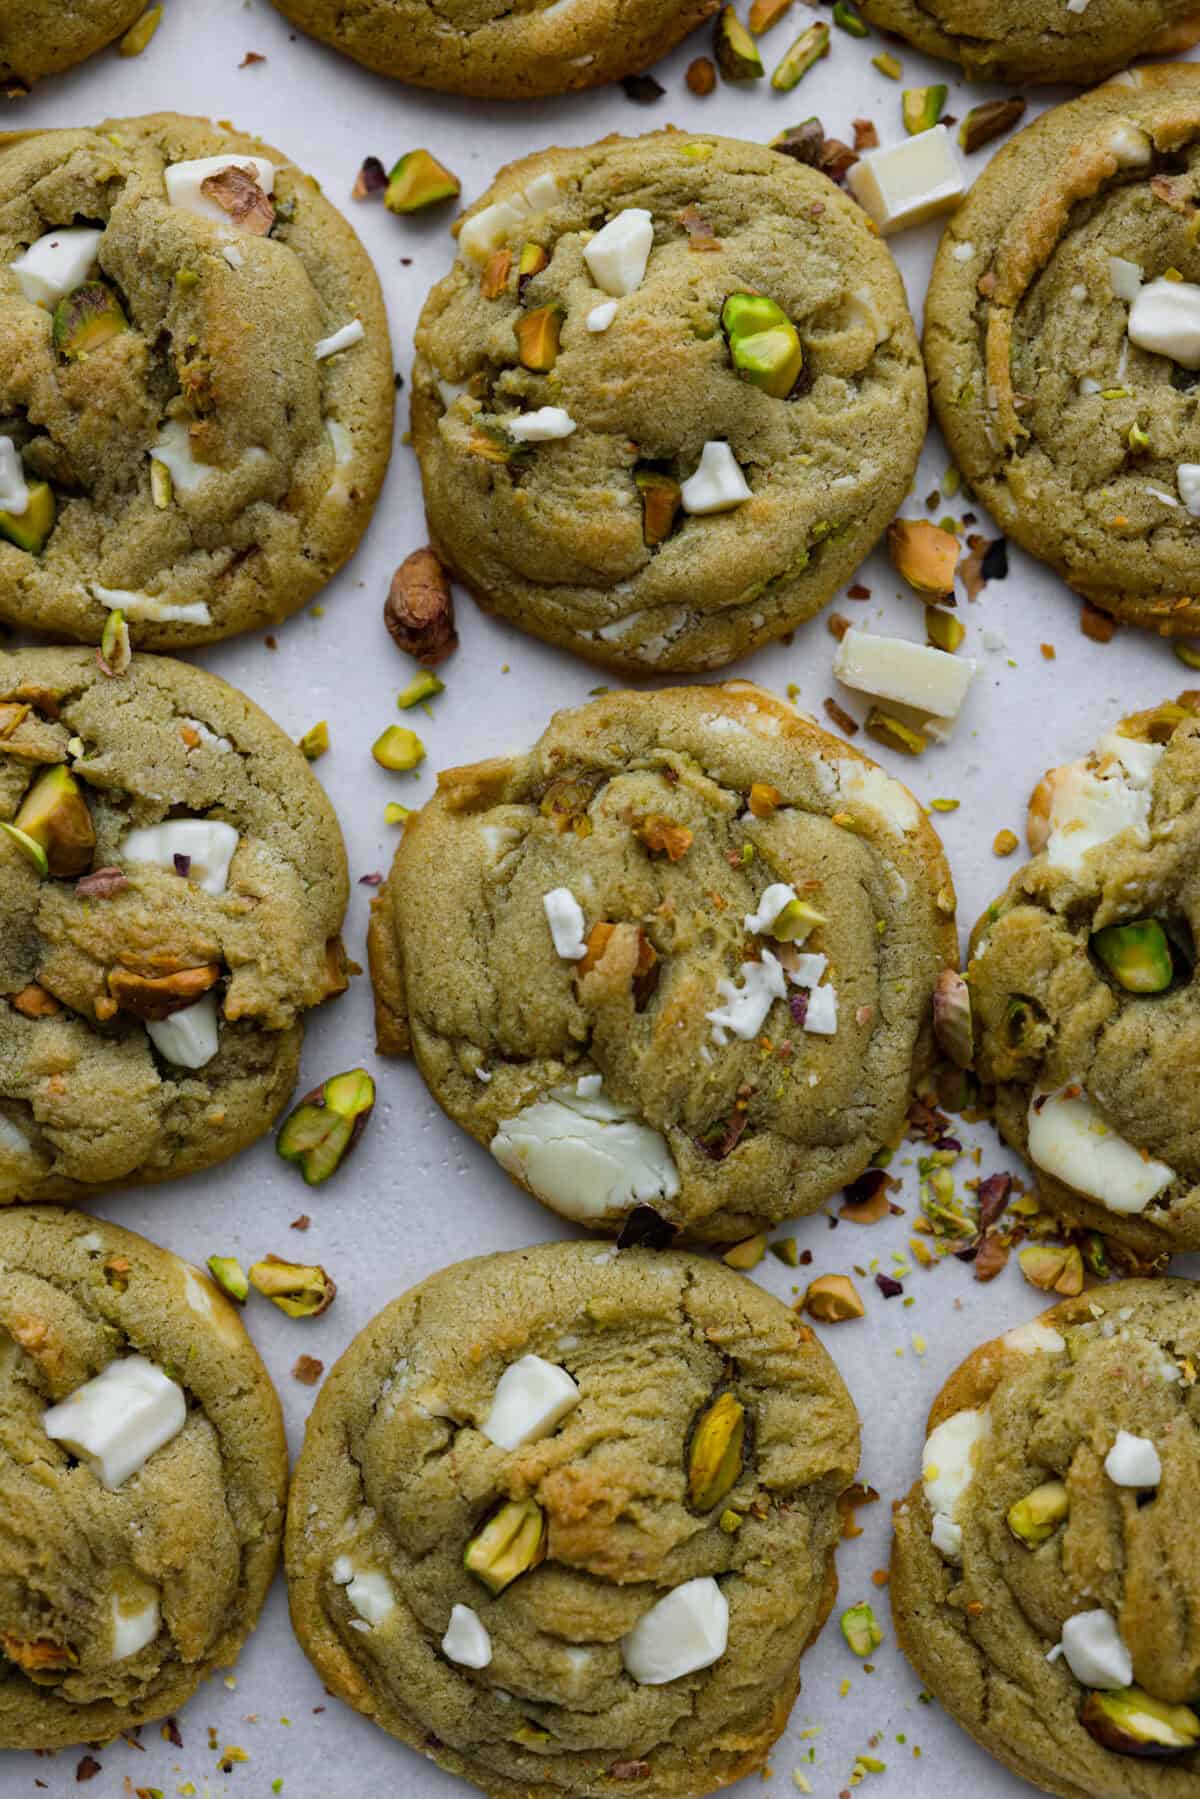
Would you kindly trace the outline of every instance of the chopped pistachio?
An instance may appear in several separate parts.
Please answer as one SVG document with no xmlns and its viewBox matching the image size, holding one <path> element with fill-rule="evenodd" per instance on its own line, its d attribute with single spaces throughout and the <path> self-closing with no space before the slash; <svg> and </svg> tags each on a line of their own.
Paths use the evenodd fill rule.
<svg viewBox="0 0 1200 1799">
<path fill-rule="evenodd" d="M 833 11 L 833 21 L 838 27 L 854 37 L 862 39 L 870 35 L 869 29 L 851 0 L 835 0 Z"/>
<path fill-rule="evenodd" d="M 425 757 L 426 751 L 420 739 L 410 729 L 393 724 L 383 732 L 372 747 L 372 756 L 381 767 L 393 772 L 408 772 L 416 768 Z"/>
<path fill-rule="evenodd" d="M 649 468 L 637 468 L 634 473 L 635 486 L 642 497 L 643 513 L 643 540 L 647 547 L 653 547 L 665 541 L 670 535 L 681 503 L 682 491 L 679 482 L 669 475 Z"/>
<path fill-rule="evenodd" d="M 956 652 L 966 637 L 965 627 L 953 613 L 927 604 L 925 611 L 925 623 L 928 642 L 931 646 L 949 653 Z"/>
<path fill-rule="evenodd" d="M 552 302 L 520 316 L 515 325 L 520 363 L 531 372 L 544 373 L 553 368 L 559 352 L 561 327 L 565 316 L 565 309 L 559 302 Z"/>
<path fill-rule="evenodd" d="M 826 917 L 806 902 L 797 898 L 788 902 L 777 915 L 767 932 L 774 940 L 781 942 L 802 942 L 817 928 L 827 922 Z"/>
<path fill-rule="evenodd" d="M 750 786 L 748 798 L 748 807 L 753 816 L 760 819 L 770 818 L 780 805 L 782 797 L 778 790 L 768 783 L 756 782 Z"/>
<path fill-rule="evenodd" d="M 1067 1487 L 1061 1480 L 1053 1480 L 1040 1485 L 1010 1507 L 1007 1513 L 1007 1523 L 1012 1534 L 1029 1547 L 1035 1547 L 1049 1539 L 1057 1528 L 1068 1516 L 1070 1505 Z"/>
<path fill-rule="evenodd" d="M 173 481 L 167 465 L 153 456 L 150 461 L 150 485 L 152 502 L 156 509 L 165 510 L 171 503 L 173 496 Z"/>
<path fill-rule="evenodd" d="M 1129 992 L 1147 994 L 1162 992 L 1171 985 L 1174 971 L 1170 943 L 1161 925 L 1152 919 L 1127 924 L 1106 926 L 1091 938 L 1091 947 L 1099 959 L 1123 988 Z"/>
<path fill-rule="evenodd" d="M 1036 1244 L 1021 1250 L 1018 1255 L 1018 1262 L 1024 1278 L 1040 1290 L 1056 1292 L 1065 1297 L 1074 1297 L 1082 1291 L 1084 1273 L 1081 1253 L 1078 1247 L 1047 1244 Z"/>
<path fill-rule="evenodd" d="M 887 545 L 894 566 L 903 579 L 921 596 L 931 598 L 949 595 L 953 590 L 955 572 L 960 552 L 956 538 L 927 520 L 913 519 L 895 519 L 887 530 Z"/>
<path fill-rule="evenodd" d="M 46 853 L 41 844 L 12 824 L 0 821 L 0 830 L 26 857 L 41 878 L 46 878 L 49 872 Z"/>
<path fill-rule="evenodd" d="M 39 555 L 45 546 L 56 520 L 56 503 L 52 488 L 44 480 L 28 483 L 28 501 L 25 509 L 20 515 L 0 510 L 0 537 L 8 540 L 18 548 L 32 555 Z"/>
<path fill-rule="evenodd" d="M 249 1288 L 248 1277 L 236 1257 L 215 1255 L 208 1258 L 207 1266 L 215 1282 L 230 1299 L 242 1305 L 247 1299 Z"/>
<path fill-rule="evenodd" d="M 848 1608 L 842 1615 L 840 1622 L 843 1634 L 851 1650 L 860 1657 L 866 1657 L 883 1642 L 883 1634 L 870 1604 L 865 1602 Z"/>
<path fill-rule="evenodd" d="M 1200 1715 L 1189 1706 L 1159 1700 L 1135 1685 L 1120 1690 L 1088 1692 L 1079 1714 L 1079 1722 L 1100 1745 L 1113 1753 L 1134 1756 L 1170 1757 L 1194 1749 L 1200 1740 Z"/>
<path fill-rule="evenodd" d="M 386 209 L 398 214 L 407 214 L 459 195 L 461 191 L 460 181 L 425 149 L 419 149 L 403 155 L 391 169 L 384 198 Z"/>
<path fill-rule="evenodd" d="M 1150 435 L 1139 423 L 1134 423 L 1129 429 L 1127 436 L 1127 442 L 1131 451 L 1138 452 L 1146 450 L 1150 444 Z"/>
<path fill-rule="evenodd" d="M 28 789 L 11 826 L 6 827 L 8 833 L 24 850 L 42 875 L 65 878 L 82 875 L 91 867 L 97 837 L 81 784 L 65 765 L 58 764 L 43 770 Z M 36 857 L 25 845 L 36 847 Z"/>
<path fill-rule="evenodd" d="M 714 50 L 716 61 L 722 75 L 729 81 L 760 79 L 764 73 L 762 58 L 753 38 L 740 22 L 733 5 L 726 5 L 719 15 L 715 31 Z"/>
<path fill-rule="evenodd" d="M 865 1306 L 852 1281 L 846 1276 L 835 1274 L 816 1277 L 808 1286 L 803 1301 L 803 1309 L 822 1322 L 840 1322 L 865 1316 Z"/>
<path fill-rule="evenodd" d="M 148 47 L 162 19 L 164 8 L 160 3 L 149 7 L 119 40 L 117 48 L 120 55 L 129 58 L 139 55 Z"/>
<path fill-rule="evenodd" d="M 77 360 L 95 351 L 113 338 L 129 330 L 128 321 L 113 289 L 99 279 L 82 284 L 59 301 L 53 312 L 52 335 L 55 347 L 67 360 Z"/>
<path fill-rule="evenodd" d="M 513 258 L 511 248 L 501 248 L 490 256 L 481 275 L 480 284 L 481 296 L 488 301 L 498 299 L 506 290 L 512 267 Z"/>
<path fill-rule="evenodd" d="M 995 835 L 992 845 L 993 854 L 1002 859 L 1012 854 L 1018 846 L 1019 840 L 1016 834 L 1010 829 L 1004 828 Z"/>
<path fill-rule="evenodd" d="M 864 727 L 871 736 L 888 747 L 912 756 L 920 755 L 927 748 L 928 740 L 924 734 L 877 707 L 872 707 L 867 716 Z"/>
<path fill-rule="evenodd" d="M 1200 645 L 1186 642 L 1181 640 L 1175 640 L 1172 645 L 1173 651 L 1178 660 L 1190 669 L 1200 669 Z"/>
<path fill-rule="evenodd" d="M 721 1514 L 719 1521 L 719 1527 L 724 1533 L 731 1535 L 740 1529 L 743 1522 L 743 1516 L 731 1508 L 726 1508 Z"/>
<path fill-rule="evenodd" d="M 322 720 L 309 729 L 298 741 L 298 745 L 307 760 L 316 761 L 329 750 L 331 741 L 329 727 L 327 721 Z"/>
<path fill-rule="evenodd" d="M 102 633 L 99 649 L 100 660 L 107 673 L 115 677 L 123 676 L 129 669 L 132 658 L 130 635 L 124 612 L 120 609 L 113 609 L 107 616 Z"/>
<path fill-rule="evenodd" d="M 791 6 L 793 0 L 752 0 L 747 20 L 750 31 L 756 35 L 762 35 L 781 19 Z"/>
<path fill-rule="evenodd" d="M 269 1254 L 262 1260 L 253 1264 L 249 1271 L 249 1283 L 261 1294 L 270 1300 L 290 1317 L 299 1318 L 320 1316 L 331 1305 L 336 1294 L 336 1284 L 321 1266 L 292 1264 Z"/>
<path fill-rule="evenodd" d="M 549 258 L 543 246 L 533 241 L 529 241 L 522 244 L 518 264 L 518 298 L 523 297 L 525 289 L 530 281 L 548 266 Z"/>
<path fill-rule="evenodd" d="M 968 153 L 972 153 L 1020 121 L 1027 103 L 1018 96 L 1002 101 L 996 100 L 983 103 L 969 111 L 960 125 L 958 137 L 961 148 Z"/>
<path fill-rule="evenodd" d="M 803 367 L 803 354 L 798 332 L 786 314 L 774 301 L 763 295 L 737 292 L 727 298 L 722 309 L 721 319 L 734 368 L 751 383 L 775 398 L 786 398 L 792 391 Z"/>
<path fill-rule="evenodd" d="M 547 1546 L 546 1519 L 540 1507 L 530 1499 L 505 1503 L 468 1542 L 463 1559 L 465 1569 L 485 1584 L 493 1595 L 499 1595 L 519 1577 L 537 1567 L 545 1558 Z"/>
<path fill-rule="evenodd" d="M 694 1429 L 689 1450 L 687 1472 L 689 1501 L 695 1509 L 705 1512 L 713 1510 L 735 1486 L 743 1470 L 746 1426 L 746 1409 L 733 1393 L 727 1390 L 719 1395 L 701 1414 Z"/>
<path fill-rule="evenodd" d="M 759 1264 L 766 1252 L 766 1234 L 760 1233 L 738 1243 L 724 1253 L 722 1259 L 728 1266 L 746 1272 Z"/>
<path fill-rule="evenodd" d="M 771 1241 L 769 1246 L 772 1253 L 786 1266 L 795 1267 L 799 1265 L 799 1249 L 795 1237 L 785 1237 Z"/>
<path fill-rule="evenodd" d="M 791 91 L 818 60 L 828 54 L 830 46 L 830 27 L 822 21 L 818 21 L 798 36 L 787 50 L 771 75 L 771 87 L 778 91 Z"/>
<path fill-rule="evenodd" d="M 902 115 L 904 125 L 909 134 L 916 135 L 932 128 L 942 118 L 948 94 L 948 87 L 944 83 L 930 86 L 905 90 L 902 96 Z"/>
<path fill-rule="evenodd" d="M 333 1174 L 357 1144 L 375 1102 L 375 1085 L 369 1074 L 361 1068 L 335 1076 L 309 1094 L 288 1117 L 277 1137 L 277 1152 L 284 1160 L 298 1164 L 307 1184 L 319 1185 Z"/>
<path fill-rule="evenodd" d="M 412 809 L 408 808 L 397 802 L 389 802 L 384 808 L 384 822 L 389 825 L 405 825 L 412 814 Z"/>
<path fill-rule="evenodd" d="M 875 56 L 871 59 L 874 67 L 887 78 L 900 81 L 902 74 L 902 65 L 898 59 L 890 53 L 885 52 Z"/>
<path fill-rule="evenodd" d="M 423 669 L 406 686 L 397 696 L 397 704 L 400 709 L 407 709 L 444 691 L 444 684 L 431 670 Z"/>
</svg>

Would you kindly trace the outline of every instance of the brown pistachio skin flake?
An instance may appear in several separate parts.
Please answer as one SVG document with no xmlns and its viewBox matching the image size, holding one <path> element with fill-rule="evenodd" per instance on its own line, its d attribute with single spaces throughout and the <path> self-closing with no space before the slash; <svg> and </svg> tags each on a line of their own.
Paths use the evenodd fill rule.
<svg viewBox="0 0 1200 1799">
<path fill-rule="evenodd" d="M 452 594 L 448 577 L 432 548 L 426 547 L 411 553 L 395 572 L 384 607 L 384 622 L 396 645 L 429 669 L 446 660 L 458 646 Z"/>
</svg>

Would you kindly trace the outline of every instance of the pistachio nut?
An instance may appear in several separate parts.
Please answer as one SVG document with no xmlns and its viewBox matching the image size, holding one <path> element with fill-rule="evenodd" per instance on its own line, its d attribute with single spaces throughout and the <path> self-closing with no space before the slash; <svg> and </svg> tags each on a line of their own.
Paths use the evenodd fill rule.
<svg viewBox="0 0 1200 1799">
<path fill-rule="evenodd" d="M 1092 1737 L 1105 1748 L 1118 1754 L 1143 1757 L 1170 1757 L 1195 1748 L 1200 1738 L 1200 1717 L 1191 1707 L 1180 1704 L 1173 1705 L 1156 1699 L 1135 1685 L 1119 1690 L 1089 1692 L 1079 1714 L 1079 1721 Z"/>
<path fill-rule="evenodd" d="M 243 1304 L 248 1296 L 249 1286 L 248 1277 L 236 1257 L 213 1255 L 207 1259 L 207 1266 L 214 1280 L 228 1298 L 238 1304 Z"/>
<path fill-rule="evenodd" d="M 902 93 L 902 117 L 906 131 L 913 136 L 932 128 L 942 118 L 949 89 L 944 83 L 907 90 Z"/>
<path fill-rule="evenodd" d="M 820 1322 L 838 1322 L 864 1317 L 865 1306 L 851 1279 L 842 1274 L 818 1276 L 808 1285 L 801 1307 Z"/>
<path fill-rule="evenodd" d="M 65 765 L 58 764 L 44 770 L 33 782 L 15 816 L 12 830 L 38 846 L 46 861 L 42 872 L 55 877 L 70 877 L 83 874 L 91 865 L 96 843 L 95 831 L 90 812 L 80 784 Z"/>
<path fill-rule="evenodd" d="M 1091 949 L 1125 991 L 1141 994 L 1160 993 L 1170 986 L 1174 972 L 1170 943 L 1161 925 L 1152 919 L 1125 924 L 1113 924 L 1102 929 L 1091 938 Z"/>
<path fill-rule="evenodd" d="M 820 20 L 800 34 L 793 42 L 773 72 L 771 78 L 771 87 L 778 91 L 791 91 L 818 60 L 828 54 L 830 46 L 830 27 Z"/>
<path fill-rule="evenodd" d="M 694 1508 L 703 1512 L 711 1511 L 726 1498 L 738 1481 L 743 1470 L 746 1426 L 746 1409 L 731 1391 L 725 1390 L 700 1414 L 692 1434 L 687 1465 L 688 1498 Z"/>
<path fill-rule="evenodd" d="M 317 1317 L 329 1308 L 336 1294 L 336 1284 L 321 1266 L 292 1264 L 273 1255 L 269 1255 L 249 1268 L 249 1282 L 260 1294 L 269 1299 L 291 1318 Z"/>
<path fill-rule="evenodd" d="M 543 1511 L 532 1499 L 506 1502 L 469 1541 L 464 1554 L 464 1568 L 483 1582 L 494 1595 L 500 1594 L 521 1575 L 537 1567 L 545 1558 L 547 1551 L 547 1527 Z"/>
<path fill-rule="evenodd" d="M 952 593 L 960 547 L 956 537 L 927 520 L 915 519 L 895 519 L 888 528 L 887 537 L 888 550 L 896 570 L 915 592 L 925 597 L 943 597 Z"/>
<path fill-rule="evenodd" d="M 81 285 L 59 301 L 55 307 L 52 319 L 52 335 L 55 348 L 67 359 L 74 360 L 93 352 L 116 336 L 129 330 L 128 321 L 113 289 L 103 281 L 95 280 Z"/>
<path fill-rule="evenodd" d="M 843 1614 L 840 1621 L 843 1634 L 851 1650 L 860 1657 L 865 1657 L 874 1651 L 883 1641 L 883 1634 L 870 1604 L 864 1602 L 848 1608 Z"/>
<path fill-rule="evenodd" d="M 682 500 L 682 490 L 679 482 L 669 475 L 650 468 L 639 468 L 634 471 L 634 483 L 642 498 L 643 514 L 643 541 L 647 547 L 654 547 L 663 542 L 670 536 Z"/>
<path fill-rule="evenodd" d="M 935 1037 L 942 1052 L 959 1067 L 969 1067 L 973 1058 L 972 1008 L 969 988 L 965 979 L 956 970 L 946 969 L 939 974 L 933 993 L 933 1018 Z"/>
<path fill-rule="evenodd" d="M 20 515 L 0 510 L 0 538 L 5 538 L 19 549 L 34 555 L 40 554 L 53 528 L 56 517 L 56 504 L 52 489 L 45 481 L 28 483 L 28 501 L 25 509 Z"/>
<path fill-rule="evenodd" d="M 782 308 L 766 296 L 745 292 L 735 292 L 726 299 L 722 308 L 721 321 L 726 337 L 733 366 L 750 383 L 775 398 L 785 398 L 792 392 L 803 366 L 803 354 L 798 332 Z"/>
<path fill-rule="evenodd" d="M 320 1184 L 331 1176 L 356 1146 L 375 1102 L 375 1083 L 369 1074 L 361 1068 L 334 1076 L 310 1093 L 288 1117 L 278 1135 L 276 1147 L 282 1159 L 299 1165 L 307 1185 Z"/>
<path fill-rule="evenodd" d="M 1040 1485 L 1010 1507 L 1006 1515 L 1009 1529 L 1016 1538 L 1029 1547 L 1035 1547 L 1049 1539 L 1058 1527 L 1068 1517 L 1070 1507 L 1068 1491 L 1063 1481 L 1053 1480 Z"/>
<path fill-rule="evenodd" d="M 408 214 L 459 195 L 462 189 L 458 178 L 440 163 L 424 148 L 405 153 L 391 169 L 383 201 L 388 210 L 398 214 Z"/>
<path fill-rule="evenodd" d="M 759 79 L 764 75 L 764 67 L 758 48 L 750 34 L 738 19 L 735 8 L 727 4 L 722 10 L 717 21 L 714 44 L 714 54 L 721 73 L 728 81 L 737 81 Z"/>
<path fill-rule="evenodd" d="M 419 737 L 411 729 L 393 724 L 383 732 L 372 746 L 372 756 L 380 766 L 391 772 L 411 772 L 424 760 L 426 751 Z"/>
</svg>

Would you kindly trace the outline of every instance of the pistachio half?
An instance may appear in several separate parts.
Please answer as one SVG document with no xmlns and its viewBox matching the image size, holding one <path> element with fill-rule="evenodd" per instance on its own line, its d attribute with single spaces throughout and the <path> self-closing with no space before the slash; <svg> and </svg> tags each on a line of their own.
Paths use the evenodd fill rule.
<svg viewBox="0 0 1200 1799">
<path fill-rule="evenodd" d="M 693 1432 L 689 1451 L 687 1472 L 689 1501 L 698 1511 L 711 1511 L 725 1498 L 737 1483 L 743 1468 L 746 1425 L 746 1409 L 732 1392 L 726 1390 L 700 1414 Z"/>
<path fill-rule="evenodd" d="M 28 483 L 28 504 L 20 515 L 0 510 L 0 538 L 6 539 L 19 549 L 34 555 L 40 554 L 53 528 L 56 517 L 56 503 L 52 489 L 45 481 Z"/>
<path fill-rule="evenodd" d="M 288 1117 L 278 1135 L 276 1147 L 281 1158 L 298 1165 L 307 1184 L 316 1186 L 330 1177 L 354 1148 L 365 1126 L 375 1101 L 375 1083 L 363 1068 L 336 1075 L 311 1092 Z"/>
<path fill-rule="evenodd" d="M 735 292 L 727 298 L 722 308 L 721 321 L 727 339 L 732 365 L 749 382 L 775 398 L 786 398 L 795 386 L 803 365 L 803 353 L 796 327 L 777 303 L 765 296 L 746 292 Z"/>
<path fill-rule="evenodd" d="M 956 537 L 927 520 L 897 519 L 888 527 L 887 540 L 889 553 L 898 573 L 921 596 L 945 596 L 952 593 L 960 547 Z"/>
<path fill-rule="evenodd" d="M 384 197 L 386 209 L 398 214 L 408 214 L 456 196 L 461 192 L 461 185 L 457 177 L 434 158 L 428 150 L 418 149 L 403 155 L 391 169 Z"/>
<path fill-rule="evenodd" d="M 1100 961 L 1126 991 L 1142 994 L 1159 993 L 1169 987 L 1173 978 L 1173 960 L 1169 941 L 1161 925 L 1152 919 L 1126 924 L 1115 924 L 1103 928 L 1092 937 L 1091 946 Z"/>
<path fill-rule="evenodd" d="M 1048 1540 L 1067 1517 L 1070 1509 L 1068 1491 L 1063 1481 L 1053 1480 L 1040 1485 L 1010 1507 L 1007 1513 L 1007 1523 L 1012 1534 L 1028 1547 L 1035 1547 Z"/>
<path fill-rule="evenodd" d="M 115 291 L 102 281 L 96 280 L 85 283 L 59 301 L 54 310 L 52 324 L 53 343 L 60 354 L 72 361 L 86 355 L 130 328 Z"/>
<path fill-rule="evenodd" d="M 320 1316 L 331 1305 L 336 1294 L 336 1284 L 323 1268 L 317 1265 L 294 1265 L 270 1254 L 249 1268 L 249 1281 L 258 1292 L 269 1299 L 290 1317 L 299 1318 Z"/>
<path fill-rule="evenodd" d="M 1089 1692 L 1079 1714 L 1080 1722 L 1090 1735 L 1105 1748 L 1119 1754 L 1144 1757 L 1169 1757 L 1194 1749 L 1200 1739 L 1200 1716 L 1188 1706 L 1171 1704 L 1155 1699 L 1136 1685 L 1118 1690 Z"/>
<path fill-rule="evenodd" d="M 248 1297 L 249 1285 L 248 1278 L 237 1257 L 214 1255 L 207 1259 L 207 1266 L 215 1282 L 227 1296 L 237 1304 L 243 1304 Z"/>
<path fill-rule="evenodd" d="M 864 1317 L 866 1308 L 850 1277 L 835 1274 L 819 1276 L 808 1285 L 802 1307 L 820 1322 L 838 1322 Z"/>
<path fill-rule="evenodd" d="M 643 514 L 643 541 L 647 547 L 654 547 L 663 542 L 670 536 L 681 503 L 682 491 L 679 482 L 668 474 L 649 468 L 639 468 L 634 471 L 634 483 L 642 498 Z"/>
<path fill-rule="evenodd" d="M 44 770 L 31 785 L 13 821 L 15 830 L 39 846 L 44 854 L 47 873 L 55 877 L 71 877 L 84 873 L 91 865 L 96 843 L 96 836 L 89 809 L 80 784 L 66 766 L 59 764 Z"/>
<path fill-rule="evenodd" d="M 729 81 L 760 79 L 764 73 L 762 58 L 754 39 L 738 19 L 735 8 L 730 4 L 722 9 L 717 22 L 714 44 L 715 58 L 722 75 Z"/>
<path fill-rule="evenodd" d="M 866 1657 L 883 1642 L 883 1634 L 870 1604 L 865 1602 L 849 1607 L 840 1620 L 843 1634 L 851 1650 L 860 1657 Z"/>
<path fill-rule="evenodd" d="M 468 1543 L 464 1555 L 464 1568 L 483 1582 L 494 1596 L 500 1594 L 520 1576 L 538 1566 L 545 1558 L 547 1551 L 547 1529 L 544 1513 L 533 1500 L 506 1502 Z"/>
</svg>

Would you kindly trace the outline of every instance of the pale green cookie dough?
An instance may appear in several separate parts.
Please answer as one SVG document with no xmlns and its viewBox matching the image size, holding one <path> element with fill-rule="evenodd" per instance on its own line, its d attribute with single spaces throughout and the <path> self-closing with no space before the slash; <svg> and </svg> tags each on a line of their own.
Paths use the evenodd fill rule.
<svg viewBox="0 0 1200 1799">
<path fill-rule="evenodd" d="M 40 1206 L 0 1216 L 0 1747 L 47 1749 L 97 1742 L 179 1709 L 214 1670 L 232 1665 L 258 1616 L 275 1568 L 283 1523 L 288 1458 L 279 1403 L 271 1381 L 233 1306 L 200 1271 L 133 1233 L 75 1212 Z M 130 1361 L 158 1389 L 164 1426 L 117 1467 L 110 1453 L 89 1457 L 80 1438 L 71 1452 L 47 1413 L 104 1373 L 109 1393 L 115 1448 L 133 1441 L 128 1389 L 119 1385 Z"/>
<path fill-rule="evenodd" d="M 859 1449 L 856 1411 L 828 1355 L 798 1316 L 754 1284 L 713 1263 L 676 1253 L 557 1243 L 456 1264 L 392 1303 L 365 1328 L 325 1381 L 309 1423 L 289 1502 L 286 1555 L 293 1625 L 326 1687 L 397 1737 L 497 1799 L 603 1799 L 633 1790 L 649 1799 L 695 1799 L 761 1768 L 799 1690 L 799 1662 L 836 1598 L 837 1498 L 853 1478 Z M 518 1517 L 525 1523 L 524 1549 L 506 1555 L 496 1542 Z"/>
<path fill-rule="evenodd" d="M 500 0 L 359 0 L 350 7 L 338 0 L 274 0 L 293 23 L 377 72 L 428 88 L 488 98 L 523 99 L 589 88 L 648 67 L 716 9 L 718 0 L 534 0 L 514 8 Z"/>
<path fill-rule="evenodd" d="M 626 671 L 713 669 L 790 630 L 825 604 L 869 552 L 909 487 L 925 432 L 927 395 L 899 272 L 862 211 L 824 176 L 775 151 L 734 140 L 666 131 L 638 139 L 610 138 L 584 149 L 548 149 L 507 167 L 458 226 L 458 260 L 428 298 L 417 328 L 411 418 L 433 545 L 481 603 L 545 639 Z M 763 296 L 802 362 L 780 363 L 781 397 L 736 369 L 721 317 L 736 294 Z M 683 489 L 675 517 L 656 525 L 644 482 Z M 521 275 L 523 245 L 549 259 L 540 273 Z M 536 326 L 554 316 L 539 345 Z"/>
<path fill-rule="evenodd" d="M 0 1202 L 74 1198 L 112 1184 L 163 1180 L 220 1162 L 267 1131 L 295 1084 L 305 1012 L 348 984 L 339 934 L 349 891 L 344 849 L 333 809 L 300 751 L 257 707 L 218 678 L 179 662 L 139 655 L 124 676 L 105 676 L 91 650 L 43 649 L 0 653 L 0 821 L 17 820 L 34 786 L 50 777 L 75 785 L 74 813 L 83 817 L 78 872 L 42 874 L 20 842 L 0 833 Z"/>
<path fill-rule="evenodd" d="M 1194 1075 L 1200 1032 L 1195 963 L 1200 930 L 1200 725 L 1195 694 L 1123 720 L 1080 760 L 1049 771 L 1030 801 L 1029 834 L 1034 856 L 974 927 L 967 978 L 975 1015 L 976 1070 L 996 1091 L 996 1122 L 1007 1140 L 1031 1161 L 1043 1202 L 1068 1221 L 1117 1237 L 1147 1256 L 1200 1248 L 1200 1095 Z"/>
<path fill-rule="evenodd" d="M 612 1231 L 640 1204 L 694 1237 L 729 1241 L 818 1207 L 896 1137 L 931 1050 L 931 994 L 940 971 L 957 963 L 953 888 L 937 836 L 906 787 L 761 689 L 742 683 L 609 695 L 556 717 L 529 753 L 443 772 L 435 797 L 409 823 L 373 913 L 370 942 L 380 1049 L 413 1053 L 436 1099 L 533 1196 L 572 1221 Z"/>
<path fill-rule="evenodd" d="M 1186 49 L 1200 37 L 1200 15 L 1195 0 L 1087 0 L 1073 7 L 1065 0 L 861 0 L 861 13 L 880 28 L 897 33 L 926 53 L 960 62 L 969 79 L 981 81 L 1092 83 L 1122 67 L 1134 57 Z"/>
<path fill-rule="evenodd" d="M 997 1759 L 1040 1790 L 1069 1799 L 1190 1799 L 1200 1777 L 1200 1645 L 1195 1624 L 1200 1601 L 1200 1403 L 1195 1382 L 1200 1355 L 1200 1290 L 1193 1281 L 1128 1280 L 1090 1290 L 976 1350 L 950 1378 L 930 1412 L 922 1476 L 896 1511 L 890 1590 L 898 1638 L 930 1694 Z"/>
<path fill-rule="evenodd" d="M 1178 314 L 1200 300 L 1200 250 L 1191 229 L 1200 181 L 1200 67 L 1187 63 L 1135 69 L 1081 98 L 1044 114 L 998 152 L 950 221 L 940 244 L 926 307 L 925 350 L 935 410 L 957 465 L 1002 529 L 1096 606 L 1166 635 L 1200 631 L 1200 497 L 1195 470 L 1200 458 L 1194 358 L 1178 332 Z M 1166 332 L 1150 326 L 1165 297 L 1174 322 Z"/>
<path fill-rule="evenodd" d="M 0 84 L 29 83 L 73 66 L 109 44 L 135 22 L 145 9 L 145 0 L 65 0 L 6 0 L 0 20 Z"/>
<path fill-rule="evenodd" d="M 164 114 L 78 129 L 0 135 L 0 475 L 14 454 L 24 485 L 48 484 L 55 517 L 29 544 L 29 507 L 10 527 L 0 480 L 0 619 L 81 641 L 98 642 L 111 609 L 122 608 L 137 648 L 179 648 L 270 625 L 307 603 L 351 555 L 368 523 L 390 455 L 394 372 L 378 279 L 355 234 L 307 176 L 266 144 L 202 120 Z M 69 311 L 82 291 L 112 308 L 126 327 L 92 342 L 72 332 Z M 73 249 L 53 257 L 63 274 L 40 284 L 13 267 L 36 244 L 42 258 L 63 226 Z M 177 174 L 178 165 L 225 157 L 236 172 L 221 185 L 221 171 Z"/>
</svg>

